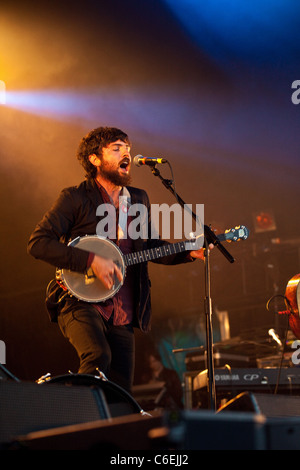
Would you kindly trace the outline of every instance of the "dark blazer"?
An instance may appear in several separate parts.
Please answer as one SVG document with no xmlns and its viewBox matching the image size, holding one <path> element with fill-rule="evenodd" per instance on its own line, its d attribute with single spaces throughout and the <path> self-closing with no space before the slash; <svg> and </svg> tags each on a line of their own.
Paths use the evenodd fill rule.
<svg viewBox="0 0 300 470">
<path fill-rule="evenodd" d="M 95 235 L 97 225 L 101 217 L 96 215 L 97 207 L 104 202 L 100 192 L 94 180 L 86 180 L 77 186 L 64 189 L 52 207 L 37 225 L 28 242 L 28 252 L 34 257 L 49 263 L 56 267 L 84 273 L 88 262 L 89 253 L 78 248 L 66 245 L 77 236 L 82 237 L 86 235 Z M 147 262 L 136 265 L 136 290 L 135 294 L 136 306 L 135 326 L 146 332 L 150 329 L 151 308 L 150 285 Z M 151 215 L 149 199 L 145 191 L 137 188 L 127 187 L 131 197 L 131 204 L 144 204 L 148 210 L 148 222 L 149 232 L 151 229 Z M 152 240 L 150 236 L 145 239 L 139 238 L 133 241 L 134 251 L 157 247 L 167 243 L 159 239 Z M 156 262 L 167 264 L 176 264 L 191 261 L 185 252 L 167 257 L 159 258 Z M 50 315 L 52 321 L 56 321 L 56 314 L 51 310 Z"/>
</svg>

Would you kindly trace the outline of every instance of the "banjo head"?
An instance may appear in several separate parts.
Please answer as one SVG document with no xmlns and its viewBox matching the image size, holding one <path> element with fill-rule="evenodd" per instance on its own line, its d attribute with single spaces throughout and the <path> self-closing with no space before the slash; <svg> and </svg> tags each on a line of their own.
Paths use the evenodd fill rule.
<svg viewBox="0 0 300 470">
<path fill-rule="evenodd" d="M 120 282 L 115 276 L 115 281 L 113 286 L 111 289 L 107 289 L 98 278 L 95 277 L 91 269 L 88 270 L 86 274 L 80 273 L 65 269 L 60 270 L 61 281 L 64 283 L 70 294 L 81 300 L 94 303 L 104 301 L 114 296 L 122 286 L 123 282 Z M 106 259 L 110 259 L 118 266 L 122 273 L 124 279 L 126 270 L 122 252 L 113 242 L 105 238 L 96 235 L 94 236 L 78 237 L 70 242 L 69 245 L 86 251 L 92 252 Z"/>
</svg>

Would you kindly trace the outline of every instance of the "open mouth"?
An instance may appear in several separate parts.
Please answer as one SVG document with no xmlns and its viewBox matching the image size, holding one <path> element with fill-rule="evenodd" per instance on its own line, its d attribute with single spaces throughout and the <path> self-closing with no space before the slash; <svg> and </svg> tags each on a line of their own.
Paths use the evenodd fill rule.
<svg viewBox="0 0 300 470">
<path fill-rule="evenodd" d="M 120 164 L 119 163 L 119 167 L 123 170 L 128 172 L 129 171 L 130 163 L 130 159 L 128 158 L 124 158 Z"/>
</svg>

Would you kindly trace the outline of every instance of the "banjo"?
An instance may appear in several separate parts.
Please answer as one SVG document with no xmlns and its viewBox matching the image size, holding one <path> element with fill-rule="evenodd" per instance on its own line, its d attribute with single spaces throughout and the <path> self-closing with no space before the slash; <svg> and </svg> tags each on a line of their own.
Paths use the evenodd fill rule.
<svg viewBox="0 0 300 470">
<path fill-rule="evenodd" d="M 96 235 L 87 235 L 83 237 L 78 237 L 71 241 L 68 245 L 74 247 L 90 252 L 92 252 L 106 259 L 110 259 L 118 266 L 122 273 L 123 279 L 121 282 L 115 276 L 115 281 L 112 289 L 107 289 L 102 283 L 94 274 L 90 267 L 85 273 L 80 273 L 66 269 L 56 269 L 56 279 L 59 285 L 71 296 L 75 296 L 77 299 L 93 303 L 102 302 L 114 296 L 119 290 L 123 284 L 126 273 L 127 266 L 131 266 L 140 263 L 146 262 L 175 254 L 189 250 L 198 249 L 197 240 L 190 241 L 186 242 L 182 241 L 175 243 L 164 245 L 160 247 L 144 250 L 124 255 L 116 244 L 107 238 Z M 250 231 L 243 225 L 225 231 L 225 233 L 217 236 L 220 241 L 224 241 L 233 242 L 247 239 Z"/>
</svg>

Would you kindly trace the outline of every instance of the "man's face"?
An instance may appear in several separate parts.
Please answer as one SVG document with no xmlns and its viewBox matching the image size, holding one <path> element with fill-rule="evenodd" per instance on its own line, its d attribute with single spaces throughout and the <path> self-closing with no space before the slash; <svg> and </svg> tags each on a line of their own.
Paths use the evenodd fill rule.
<svg viewBox="0 0 300 470">
<path fill-rule="evenodd" d="M 102 155 L 103 156 L 99 157 L 100 161 L 100 165 L 98 171 L 100 176 L 119 186 L 125 186 L 129 184 L 131 179 L 130 174 L 131 164 L 130 145 L 120 140 L 117 140 L 102 149 Z"/>
</svg>

